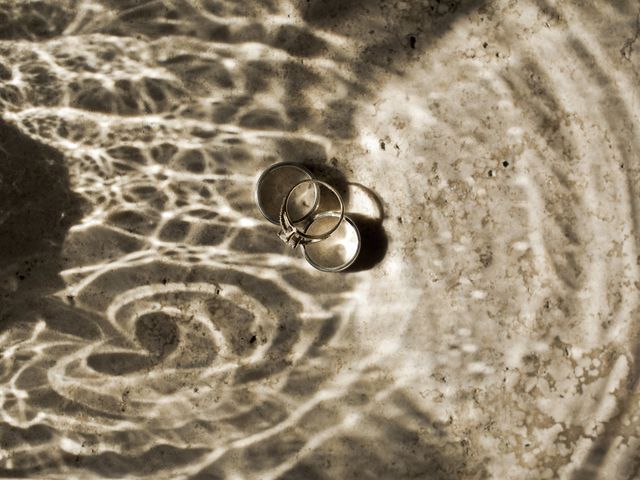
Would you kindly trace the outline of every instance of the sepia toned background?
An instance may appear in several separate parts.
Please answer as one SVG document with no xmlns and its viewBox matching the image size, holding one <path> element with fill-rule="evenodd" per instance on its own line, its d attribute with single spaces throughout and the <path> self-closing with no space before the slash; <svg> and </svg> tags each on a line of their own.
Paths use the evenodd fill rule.
<svg viewBox="0 0 640 480">
<path fill-rule="evenodd" d="M 8 478 L 305 479 L 632 479 L 640 477 L 639 310 L 640 254 L 638 250 L 640 6 L 633 1 L 457 0 L 0 0 L 0 476 Z M 349 273 L 318 273 L 284 245 L 254 203 L 255 180 L 263 169 L 279 161 L 297 162 L 338 187 L 361 230 L 363 253 Z"/>
</svg>

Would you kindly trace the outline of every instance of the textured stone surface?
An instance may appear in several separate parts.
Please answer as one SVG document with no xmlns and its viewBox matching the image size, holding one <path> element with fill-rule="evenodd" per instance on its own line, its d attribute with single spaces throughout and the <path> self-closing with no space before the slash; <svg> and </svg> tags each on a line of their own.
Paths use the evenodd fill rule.
<svg viewBox="0 0 640 480">
<path fill-rule="evenodd" d="M 4 123 L 0 127 L 0 348 L 0 475 L 11 477 L 70 478 L 133 476 L 156 478 L 419 479 L 631 479 L 639 477 L 638 304 L 640 257 L 638 250 L 638 39 L 640 11 L 635 2 L 509 1 L 201 0 L 127 1 L 87 0 L 62 2 L 0 2 L 0 99 Z M 259 171 L 280 160 L 299 162 L 340 189 L 363 236 L 363 254 L 348 274 L 315 272 L 276 238 L 274 226 L 263 220 L 252 198 Z"/>
</svg>

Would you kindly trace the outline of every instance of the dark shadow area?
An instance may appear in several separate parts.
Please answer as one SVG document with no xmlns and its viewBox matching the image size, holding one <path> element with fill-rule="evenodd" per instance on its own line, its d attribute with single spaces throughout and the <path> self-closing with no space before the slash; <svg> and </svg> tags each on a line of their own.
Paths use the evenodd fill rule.
<svg viewBox="0 0 640 480">
<path fill-rule="evenodd" d="M 361 235 L 361 249 L 355 261 L 345 272 L 346 273 L 363 271 L 371 269 L 383 260 L 387 251 L 388 243 L 388 239 L 382 224 L 381 220 L 376 219 L 359 214 L 351 214 L 350 212 L 349 216 L 355 223 Z"/>
<path fill-rule="evenodd" d="M 307 159 L 302 162 L 302 165 L 306 167 L 316 179 L 326 182 L 334 187 L 340 194 L 345 204 L 349 199 L 349 184 L 348 180 L 342 171 L 336 166 L 338 162 L 332 162 L 328 164 L 323 161 L 315 161 Z"/>
<path fill-rule="evenodd" d="M 309 0 L 299 8 L 305 21 L 310 24 L 325 27 L 335 27 L 351 14 L 358 13 L 358 9 L 370 12 L 369 8 L 375 6 L 376 2 L 371 1 L 347 0 Z"/>
<path fill-rule="evenodd" d="M 41 1 L 26 2 L 4 1 L 0 3 L 0 39 L 12 39 L 21 38 L 31 40 L 38 40 L 52 37 L 61 33 L 68 24 L 73 20 L 74 14 L 72 9 L 66 7 L 63 1 L 57 3 Z"/>
<path fill-rule="evenodd" d="M 327 52 L 327 46 L 324 41 L 314 35 L 306 28 L 302 28 L 295 26 L 288 26 L 284 25 L 278 29 L 272 42 L 272 46 L 285 50 L 289 54 L 296 56 L 311 57 L 320 55 Z"/>
<path fill-rule="evenodd" d="M 0 266 L 18 257 L 24 257 L 45 251 L 49 252 L 58 250 L 69 227 L 81 217 L 80 199 L 70 189 L 68 173 L 61 153 L 52 148 L 39 143 L 12 126 L 0 120 Z"/>
<path fill-rule="evenodd" d="M 0 318 L 4 322 L 8 320 L 3 313 L 12 308 L 23 296 L 34 297 L 54 290 L 62 284 L 58 276 L 60 268 L 60 249 L 68 229 L 81 218 L 83 204 L 79 196 L 70 191 L 68 172 L 61 153 L 34 140 L 6 122 L 0 120 L 0 281 L 0 292 L 2 299 L 0 310 Z"/>
<path fill-rule="evenodd" d="M 348 209 L 347 214 L 355 223 L 360 233 L 361 239 L 361 247 L 360 252 L 354 263 L 344 272 L 348 273 L 369 270 L 378 264 L 384 259 L 388 246 L 388 239 L 383 224 L 385 217 L 383 203 L 377 194 L 371 189 L 359 183 L 349 183 L 349 190 L 360 197 L 366 198 L 355 203 L 359 203 L 359 205 L 353 205 L 353 209 Z M 369 213 L 363 213 L 364 210 Z"/>
<path fill-rule="evenodd" d="M 43 320 L 48 331 L 73 336 L 78 339 L 95 340 L 101 335 L 102 327 L 100 319 L 48 296 L 64 285 L 59 276 L 62 266 L 61 247 L 69 228 L 80 220 L 84 204 L 81 197 L 71 191 L 68 171 L 60 152 L 33 139 L 12 125 L 0 120 L 0 333 L 9 334 L 14 326 L 19 330 L 32 323 Z M 74 406 L 51 390 L 33 388 L 44 377 L 39 367 L 23 368 L 16 380 L 16 387 L 29 390 L 30 405 L 37 409 L 56 407 L 62 413 L 73 410 Z M 39 425 L 26 429 L 11 427 L 6 422 L 0 422 L 0 449 L 9 448 L 16 440 L 22 450 L 27 445 L 44 443 L 50 438 L 50 428 Z M 0 468 L 0 476 L 11 478 L 21 476 L 38 475 L 41 465 L 31 467 Z M 5 408 L 13 405 L 10 394 L 3 404 Z M 11 372 L 0 370 L 5 380 Z M 23 360 L 12 356 L 13 361 L 19 362 Z M 83 409 L 89 415 L 98 413 Z M 68 298 L 69 303 L 73 305 L 73 298 Z"/>
</svg>

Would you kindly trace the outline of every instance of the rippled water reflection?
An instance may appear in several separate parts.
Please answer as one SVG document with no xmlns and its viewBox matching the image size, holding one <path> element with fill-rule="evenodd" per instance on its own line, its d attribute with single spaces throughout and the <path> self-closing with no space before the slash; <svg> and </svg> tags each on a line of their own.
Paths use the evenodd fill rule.
<svg viewBox="0 0 640 480">
<path fill-rule="evenodd" d="M 584 478 L 597 473 L 610 478 L 633 478 L 637 471 L 637 288 L 638 167 L 636 155 L 638 10 L 632 2 L 575 7 L 566 2 L 415 1 L 147 1 L 70 0 L 0 2 L 0 146 L 0 315 L 1 375 L 0 476 L 15 477 L 149 476 L 155 478 Z M 352 274 L 330 275 L 314 271 L 284 248 L 255 206 L 252 194 L 258 172 L 281 160 L 301 162 L 344 190 L 371 254 Z"/>
</svg>

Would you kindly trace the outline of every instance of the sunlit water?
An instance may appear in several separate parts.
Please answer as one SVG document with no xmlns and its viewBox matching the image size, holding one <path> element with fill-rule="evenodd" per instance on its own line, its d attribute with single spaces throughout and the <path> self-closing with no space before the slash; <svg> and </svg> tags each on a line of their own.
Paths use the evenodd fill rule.
<svg viewBox="0 0 640 480">
<path fill-rule="evenodd" d="M 10 477 L 85 478 L 92 476 L 174 478 L 592 478 L 635 478 L 638 474 L 638 255 L 637 64 L 638 7 L 632 3 L 575 7 L 566 2 L 355 2 L 105 1 L 5 2 L 0 20 L 0 95 L 3 119 L 22 130 L 16 145 L 3 146 L 4 157 L 51 182 L 13 177 L 0 214 L 2 254 L 0 474 Z M 388 246 L 385 257 L 370 269 L 339 275 L 316 272 L 285 248 L 253 202 L 254 183 L 261 170 L 279 160 L 303 162 L 332 181 L 365 185 L 379 196 L 380 206 L 350 190 L 350 208 L 375 219 L 383 214 Z"/>
</svg>

